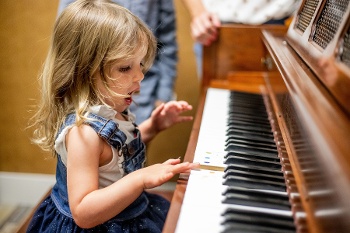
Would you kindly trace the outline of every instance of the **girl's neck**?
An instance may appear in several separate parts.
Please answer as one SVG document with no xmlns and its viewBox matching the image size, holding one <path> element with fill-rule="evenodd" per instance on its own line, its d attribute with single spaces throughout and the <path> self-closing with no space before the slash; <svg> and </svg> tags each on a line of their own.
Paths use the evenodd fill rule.
<svg viewBox="0 0 350 233">
<path fill-rule="evenodd" d="M 117 119 L 123 121 L 129 121 L 129 118 L 127 110 L 126 110 L 122 112 L 118 112 L 115 117 Z"/>
</svg>

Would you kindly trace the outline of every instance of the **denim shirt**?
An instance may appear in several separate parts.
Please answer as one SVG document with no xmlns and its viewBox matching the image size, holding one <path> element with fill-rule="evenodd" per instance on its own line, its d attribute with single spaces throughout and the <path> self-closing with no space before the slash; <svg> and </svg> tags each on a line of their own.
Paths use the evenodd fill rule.
<svg viewBox="0 0 350 233">
<path fill-rule="evenodd" d="M 143 167 L 146 158 L 145 155 L 145 146 L 141 139 L 140 132 L 136 129 L 136 133 L 135 131 L 136 138 L 128 144 L 125 144 L 126 138 L 125 134 L 118 128 L 118 124 L 112 120 L 108 120 L 95 114 L 89 113 L 88 118 L 96 119 L 87 121 L 85 123 L 92 127 L 97 133 L 101 137 L 109 144 L 118 150 L 122 150 L 124 157 L 123 168 L 126 174 L 127 174 Z M 59 211 L 68 217 L 73 218 L 69 207 L 67 185 L 67 168 L 63 163 L 59 155 L 57 155 L 56 182 L 52 190 L 51 197 Z M 143 192 L 133 203 L 115 217 L 113 219 L 122 221 L 134 218 L 141 214 L 146 209 L 149 202 L 145 194 Z M 66 127 L 75 123 L 75 114 L 69 114 L 66 119 L 59 131 L 58 134 Z"/>
</svg>

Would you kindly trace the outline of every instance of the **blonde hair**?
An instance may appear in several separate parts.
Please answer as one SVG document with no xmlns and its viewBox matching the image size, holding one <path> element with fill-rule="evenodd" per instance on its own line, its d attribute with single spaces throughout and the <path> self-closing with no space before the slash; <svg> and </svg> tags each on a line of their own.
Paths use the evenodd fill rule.
<svg viewBox="0 0 350 233">
<path fill-rule="evenodd" d="M 54 143 L 56 135 L 67 114 L 76 113 L 77 125 L 81 124 L 84 119 L 84 115 L 89 107 L 98 104 L 103 104 L 102 95 L 98 92 L 94 78 L 98 73 L 107 90 L 108 67 L 113 63 L 131 58 L 139 49 L 147 51 L 144 60 L 144 67 L 147 71 L 153 62 L 156 51 L 156 39 L 146 25 L 128 10 L 109 1 L 77 0 L 66 8 L 60 15 L 55 23 L 51 45 L 40 76 L 41 82 L 41 100 L 38 106 L 38 110 L 33 117 L 31 126 L 35 127 L 33 142 L 39 145 L 43 150 L 50 151 L 54 154 Z"/>
</svg>

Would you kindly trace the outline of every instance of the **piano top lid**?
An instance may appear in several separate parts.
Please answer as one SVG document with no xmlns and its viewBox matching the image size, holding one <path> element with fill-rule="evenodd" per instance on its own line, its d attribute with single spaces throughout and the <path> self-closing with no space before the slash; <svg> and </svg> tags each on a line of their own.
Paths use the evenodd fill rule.
<svg viewBox="0 0 350 233">
<path fill-rule="evenodd" d="M 350 31 L 350 0 L 343 0 L 339 1 L 329 0 L 304 0 L 295 15 L 287 33 L 287 41 L 327 88 L 332 95 L 348 115 L 350 115 Z"/>
</svg>

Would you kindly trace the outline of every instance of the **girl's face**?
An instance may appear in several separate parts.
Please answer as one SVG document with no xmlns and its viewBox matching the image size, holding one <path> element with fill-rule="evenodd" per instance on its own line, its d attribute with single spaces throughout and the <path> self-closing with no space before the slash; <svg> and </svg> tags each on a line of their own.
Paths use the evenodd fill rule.
<svg viewBox="0 0 350 233">
<path fill-rule="evenodd" d="M 140 92 L 140 84 L 144 77 L 143 68 L 143 59 L 146 53 L 142 52 L 137 52 L 134 57 L 128 60 L 117 62 L 111 65 L 109 75 L 110 78 L 107 80 L 107 84 L 112 92 L 126 96 L 127 97 L 114 96 L 109 93 L 106 89 L 102 83 L 101 78 L 98 78 L 97 85 L 98 89 L 103 95 L 103 99 L 108 105 L 112 106 L 114 110 L 120 113 L 122 112 L 130 106 L 132 102 L 132 94 Z"/>
</svg>

